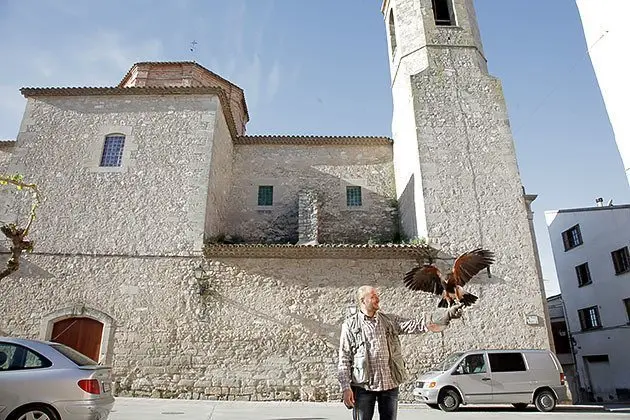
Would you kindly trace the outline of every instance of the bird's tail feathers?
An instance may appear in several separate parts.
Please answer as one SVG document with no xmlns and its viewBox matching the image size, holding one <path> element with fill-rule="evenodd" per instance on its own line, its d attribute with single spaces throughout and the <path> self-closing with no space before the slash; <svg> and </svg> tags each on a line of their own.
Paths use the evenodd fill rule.
<svg viewBox="0 0 630 420">
<path fill-rule="evenodd" d="M 478 297 L 470 293 L 466 292 L 463 296 L 460 302 L 464 304 L 464 306 L 469 306 L 475 303 L 478 299 Z"/>
</svg>

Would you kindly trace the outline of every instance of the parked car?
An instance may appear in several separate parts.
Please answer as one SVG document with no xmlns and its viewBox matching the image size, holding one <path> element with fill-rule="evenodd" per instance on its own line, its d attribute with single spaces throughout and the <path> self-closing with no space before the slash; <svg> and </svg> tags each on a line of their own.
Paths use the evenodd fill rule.
<svg viewBox="0 0 630 420">
<path fill-rule="evenodd" d="M 98 363 L 67 346 L 57 343 L 4 337 L 0 337 L 0 420 L 104 420 L 108 417 L 114 402 L 111 389 L 111 369 Z"/>
<path fill-rule="evenodd" d="M 413 391 L 415 397 L 433 408 L 438 408 L 444 411 L 455 411 L 463 404 L 511 404 L 517 409 L 524 409 L 532 402 L 539 411 L 546 412 L 554 410 L 558 401 L 568 400 L 563 370 L 556 356 L 548 350 L 472 350 L 451 354 L 441 363 L 430 371 L 421 375 Z"/>
</svg>

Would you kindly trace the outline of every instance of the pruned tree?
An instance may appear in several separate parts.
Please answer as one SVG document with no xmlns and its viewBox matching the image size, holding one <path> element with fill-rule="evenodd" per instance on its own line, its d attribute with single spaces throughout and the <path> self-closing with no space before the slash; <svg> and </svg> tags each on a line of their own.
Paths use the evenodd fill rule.
<svg viewBox="0 0 630 420">
<path fill-rule="evenodd" d="M 1 222 L 0 230 L 7 238 L 10 244 L 10 256 L 5 268 L 0 273 L 0 279 L 8 276 L 19 269 L 20 265 L 20 259 L 24 251 L 29 252 L 33 250 L 33 242 L 27 238 L 36 216 L 36 211 L 42 200 L 42 198 L 36 184 L 25 182 L 22 175 L 17 174 L 12 176 L 0 175 L 0 186 L 14 187 L 19 191 L 30 192 L 32 200 L 30 210 L 30 214 L 24 226 L 17 219 L 15 223 Z"/>
</svg>

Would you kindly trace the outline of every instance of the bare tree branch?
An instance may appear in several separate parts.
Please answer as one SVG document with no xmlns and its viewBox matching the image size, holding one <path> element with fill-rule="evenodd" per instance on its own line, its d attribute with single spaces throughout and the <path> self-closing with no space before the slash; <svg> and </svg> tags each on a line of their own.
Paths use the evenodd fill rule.
<svg viewBox="0 0 630 420">
<path fill-rule="evenodd" d="M 21 227 L 17 223 L 8 223 L 0 225 L 0 230 L 9 240 L 11 244 L 10 251 L 11 256 L 7 262 L 5 269 L 0 272 L 0 279 L 6 277 L 19 269 L 21 256 L 24 251 L 31 252 L 33 249 L 33 242 L 26 238 L 36 217 L 36 211 L 42 200 L 42 198 L 36 184 L 24 182 L 20 174 L 11 176 L 0 175 L 0 185 L 14 185 L 18 191 L 26 189 L 31 191 L 33 200 L 28 221 L 25 227 Z"/>
</svg>

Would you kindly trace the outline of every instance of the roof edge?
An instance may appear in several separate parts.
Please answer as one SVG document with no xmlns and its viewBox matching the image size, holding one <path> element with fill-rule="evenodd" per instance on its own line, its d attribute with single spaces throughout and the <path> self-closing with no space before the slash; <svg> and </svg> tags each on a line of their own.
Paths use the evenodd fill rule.
<svg viewBox="0 0 630 420">
<path fill-rule="evenodd" d="M 392 138 L 381 136 L 330 136 L 308 135 L 246 135 L 237 137 L 234 144 L 249 145 L 254 145 L 265 144 L 270 145 L 279 144 L 308 145 L 324 145 L 328 144 L 349 145 L 367 145 L 371 146 L 380 145 L 389 145 L 393 144 Z"/>
<path fill-rule="evenodd" d="M 552 214 L 554 213 L 559 214 L 583 212 L 592 211 L 597 211 L 625 209 L 630 209 L 630 204 L 615 204 L 613 205 L 609 205 L 598 207 L 597 206 L 591 207 L 573 208 L 567 209 L 547 210 L 543 213 L 548 214 Z"/>
<path fill-rule="evenodd" d="M 218 96 L 221 107 L 227 112 L 222 112 L 226 119 L 233 143 L 237 138 L 238 134 L 230 105 L 230 101 L 223 89 L 212 86 L 185 87 L 179 86 L 167 86 L 165 87 L 62 87 L 54 87 L 40 88 L 24 87 L 20 89 L 20 93 L 26 98 L 34 97 L 69 96 L 89 96 L 112 95 L 167 95 L 190 94 L 214 94 Z"/>
<path fill-rule="evenodd" d="M 215 77 L 229 84 L 230 86 L 240 90 L 243 97 L 243 105 L 245 113 L 248 119 L 250 118 L 245 98 L 244 89 L 227 79 L 211 71 L 197 62 L 193 61 L 144 61 L 142 62 L 137 62 L 133 64 L 123 78 L 118 84 L 117 87 L 122 87 L 130 78 L 133 71 L 137 66 L 154 64 L 159 65 L 167 65 L 171 64 L 180 65 L 193 65 L 204 71 L 208 72 Z"/>
<path fill-rule="evenodd" d="M 388 244 L 380 245 L 358 244 L 327 244 L 305 245 L 277 244 L 205 244 L 204 253 L 207 258 L 277 258 L 300 259 L 395 259 L 415 260 L 430 258 L 439 258 L 440 251 L 429 246 L 421 245 Z"/>
</svg>

